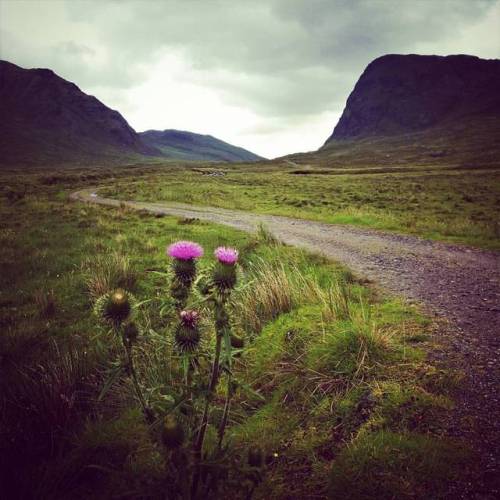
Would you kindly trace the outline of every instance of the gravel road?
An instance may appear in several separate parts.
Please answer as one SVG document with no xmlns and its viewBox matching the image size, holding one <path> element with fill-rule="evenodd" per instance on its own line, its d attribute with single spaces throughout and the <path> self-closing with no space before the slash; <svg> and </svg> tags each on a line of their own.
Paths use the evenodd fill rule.
<svg viewBox="0 0 500 500">
<path fill-rule="evenodd" d="M 285 243 L 321 253 L 346 265 L 358 275 L 367 278 L 388 292 L 421 304 L 429 314 L 448 320 L 448 326 L 440 333 L 443 349 L 430 355 L 434 360 L 463 371 L 465 375 L 460 392 L 456 397 L 456 406 L 449 432 L 470 441 L 480 457 L 479 466 L 472 475 L 466 474 L 453 493 L 454 498 L 468 498 L 481 499 L 500 498 L 500 368 L 500 253 L 424 240 L 416 237 L 279 216 L 263 215 L 217 208 L 168 203 L 124 202 L 100 197 L 92 190 L 87 189 L 71 194 L 73 200 L 118 207 L 122 203 L 131 208 L 161 214 L 200 219 L 226 225 L 246 231 L 253 231 L 261 222 L 276 237 Z"/>
</svg>

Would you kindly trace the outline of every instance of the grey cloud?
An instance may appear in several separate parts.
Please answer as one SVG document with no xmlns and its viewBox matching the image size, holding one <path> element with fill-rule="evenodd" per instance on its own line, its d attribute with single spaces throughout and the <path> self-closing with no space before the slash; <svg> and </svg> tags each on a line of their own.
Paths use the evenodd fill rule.
<svg viewBox="0 0 500 500">
<path fill-rule="evenodd" d="M 275 0 L 225 1 L 179 0 L 157 1 L 86 1 L 72 0 L 64 4 L 68 21 L 67 40 L 55 46 L 35 49 L 30 59 L 27 48 L 17 50 L 23 60 L 36 60 L 36 65 L 51 66 L 79 84 L 96 87 L 127 88 L 139 84 L 147 75 L 147 70 L 160 58 L 163 50 L 180 50 L 196 70 L 197 82 L 217 89 L 227 102 L 247 107 L 264 117 L 302 117 L 330 109 L 341 109 L 349 91 L 364 68 L 371 60 L 385 53 L 409 53 L 422 41 L 437 41 L 455 35 L 465 26 L 482 18 L 494 4 L 493 0 L 398 1 L 394 0 Z M 90 39 L 80 39 L 78 28 L 84 26 L 94 34 Z M 100 64 L 95 63 L 102 56 L 106 62 Z"/>
</svg>

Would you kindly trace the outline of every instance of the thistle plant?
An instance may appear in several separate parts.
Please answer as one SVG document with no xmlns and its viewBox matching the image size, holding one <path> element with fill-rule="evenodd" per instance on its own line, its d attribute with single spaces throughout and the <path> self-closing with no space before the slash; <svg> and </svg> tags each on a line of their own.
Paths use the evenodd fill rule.
<svg viewBox="0 0 500 500">
<path fill-rule="evenodd" d="M 125 361 L 121 363 L 111 372 L 110 377 L 101 394 L 100 398 L 102 398 L 114 379 L 118 377 L 122 371 L 129 375 L 132 381 L 136 395 L 141 405 L 142 409 L 147 421 L 151 424 L 154 419 L 153 413 L 146 403 L 136 372 L 133 355 L 133 348 L 139 336 L 139 329 L 134 319 L 134 315 L 136 307 L 136 301 L 132 294 L 122 289 L 116 289 L 100 297 L 95 303 L 94 312 L 102 321 L 110 326 L 113 333 L 120 337 L 125 353 Z"/>
<path fill-rule="evenodd" d="M 173 258 L 172 265 L 172 269 L 174 277 L 171 283 L 171 295 L 175 302 L 178 310 L 183 309 L 187 302 L 191 288 L 196 276 L 196 260 L 203 256 L 203 248 L 198 244 L 188 241 L 180 241 L 170 245 L 167 249 L 167 255 Z"/>
<path fill-rule="evenodd" d="M 125 372 L 130 376 L 147 422 L 151 425 L 151 435 L 163 450 L 170 487 L 183 498 L 203 498 L 216 491 L 219 478 L 227 476 L 229 459 L 224 439 L 229 419 L 232 401 L 238 387 L 233 371 L 234 358 L 240 355 L 244 346 L 244 338 L 234 332 L 232 326 L 234 322 L 231 295 L 239 281 L 238 250 L 227 247 L 219 247 L 214 251 L 215 262 L 198 270 L 198 259 L 203 256 L 203 248 L 194 242 L 180 241 L 169 246 L 166 253 L 171 259 L 168 289 L 175 311 L 170 313 L 170 320 L 165 332 L 155 337 L 171 337 L 171 372 L 180 376 L 167 391 L 173 395 L 171 403 L 154 406 L 155 413 L 150 409 L 143 395 L 134 364 L 133 351 L 142 330 L 135 320 L 136 300 L 126 290 L 117 290 L 100 298 L 96 304 L 96 312 L 121 338 L 126 355 Z M 263 461 L 257 459 L 258 452 L 250 450 L 248 458 L 240 469 L 254 485 Z M 211 415 L 220 379 L 224 379 L 225 396 L 222 414 L 216 423 L 212 422 Z M 214 425 L 217 434 L 215 448 L 207 455 L 204 449 L 209 424 Z M 215 333 L 214 343 L 210 344 L 206 336 L 211 330 Z"/>
</svg>

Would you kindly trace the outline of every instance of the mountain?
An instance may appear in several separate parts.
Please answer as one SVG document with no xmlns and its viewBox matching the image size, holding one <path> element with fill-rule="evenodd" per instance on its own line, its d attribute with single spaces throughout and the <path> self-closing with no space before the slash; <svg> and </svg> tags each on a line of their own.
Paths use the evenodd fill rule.
<svg viewBox="0 0 500 500">
<path fill-rule="evenodd" d="M 84 93 L 74 84 L 56 75 L 53 71 L 46 69 L 24 69 L 5 61 L 0 61 L 0 114 L 2 118 L 0 125 L 0 158 L 2 163 L 49 163 L 101 161 L 119 159 L 127 157 L 160 156 L 160 152 L 144 142 L 119 113 L 109 108 L 97 99 Z"/>
<path fill-rule="evenodd" d="M 264 159 L 263 158 L 251 152 L 239 147 L 234 146 L 211 136 L 176 130 L 166 130 L 162 131 L 154 130 L 149 130 L 139 134 L 143 141 L 147 144 L 161 151 L 164 156 L 173 158 L 177 158 L 187 160 L 200 160 L 234 162 L 251 162 Z"/>
<path fill-rule="evenodd" d="M 372 61 L 362 74 L 347 100 L 345 108 L 331 135 L 318 151 L 286 156 L 287 163 L 306 167 L 341 168 L 403 167 L 439 165 L 455 168 L 497 167 L 500 155 L 500 60 L 487 60 L 465 55 L 441 56 L 406 55 L 386 55 Z"/>
<path fill-rule="evenodd" d="M 109 108 L 93 96 L 85 94 L 74 84 L 60 77 L 48 69 L 25 69 L 6 61 L 0 61 L 0 165 L 87 164 L 124 163 L 156 159 L 202 160 L 217 161 L 255 161 L 263 158 L 252 153 L 209 136 L 172 130 L 158 131 L 149 131 L 139 134 L 131 127 L 120 113 Z"/>
<path fill-rule="evenodd" d="M 486 60 L 467 55 L 441 56 L 401 55 L 387 55 L 376 59 L 368 65 L 356 84 L 348 99 L 343 113 L 332 134 L 325 144 L 333 140 L 342 140 L 399 135 L 441 126 L 460 120 L 485 116 L 500 116 L 500 60 Z"/>
</svg>

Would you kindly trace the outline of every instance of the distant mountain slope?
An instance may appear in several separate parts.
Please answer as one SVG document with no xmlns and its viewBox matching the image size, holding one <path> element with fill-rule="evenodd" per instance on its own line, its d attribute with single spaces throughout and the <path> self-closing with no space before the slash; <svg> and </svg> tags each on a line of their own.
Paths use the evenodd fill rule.
<svg viewBox="0 0 500 500">
<path fill-rule="evenodd" d="M 166 157 L 177 158 L 187 160 L 206 160 L 230 162 L 249 161 L 255 161 L 262 160 L 263 158 L 251 152 L 239 147 L 234 146 L 211 136 L 176 130 L 166 130 L 162 131 L 154 130 L 149 130 L 139 134 L 145 143 L 160 150 Z"/>
<path fill-rule="evenodd" d="M 160 155 L 159 151 L 144 142 L 119 113 L 107 107 L 97 99 L 82 92 L 76 85 L 61 78 L 49 69 L 24 69 L 5 61 L 0 61 L 0 114 L 2 118 L 0 122 L 0 163 L 23 163 L 97 161 L 141 155 Z"/>
<path fill-rule="evenodd" d="M 465 55 L 445 56 L 399 55 L 385 55 L 371 62 L 360 77 L 348 99 L 343 113 L 332 134 L 326 142 L 325 148 L 338 141 L 391 136 L 421 131 L 436 127 L 443 127 L 461 120 L 472 121 L 487 116 L 500 116 L 500 60 L 487 60 Z"/>
</svg>

